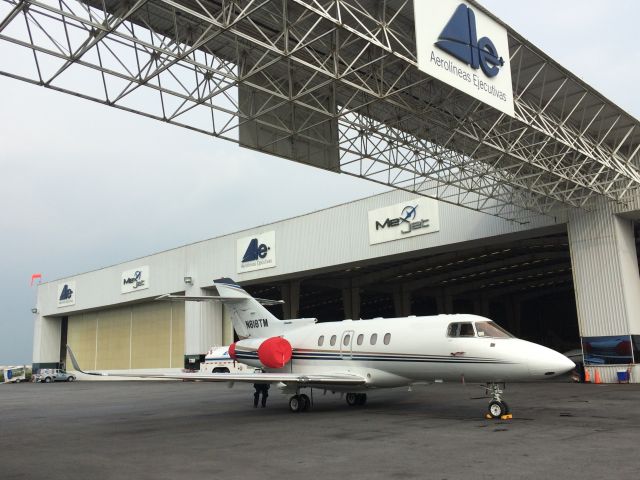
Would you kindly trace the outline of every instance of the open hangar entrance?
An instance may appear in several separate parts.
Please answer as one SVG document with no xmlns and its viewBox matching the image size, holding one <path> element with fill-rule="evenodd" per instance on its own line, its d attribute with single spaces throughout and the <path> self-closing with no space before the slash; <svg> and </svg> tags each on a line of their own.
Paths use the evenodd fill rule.
<svg viewBox="0 0 640 480">
<path fill-rule="evenodd" d="M 489 245 L 451 249 L 433 254 L 393 259 L 380 258 L 379 262 L 369 261 L 362 264 L 344 265 L 331 270 L 303 275 L 282 281 L 276 280 L 244 285 L 248 292 L 257 297 L 286 300 L 284 305 L 269 307 L 278 318 L 315 317 L 321 322 L 348 318 L 363 318 L 433 315 L 444 313 L 470 313 L 490 317 L 518 337 L 538 343 L 562 352 L 581 347 L 568 237 L 565 229 L 556 232 L 538 237 L 497 242 Z M 636 247 L 640 242 L 640 225 L 635 223 Z"/>
</svg>

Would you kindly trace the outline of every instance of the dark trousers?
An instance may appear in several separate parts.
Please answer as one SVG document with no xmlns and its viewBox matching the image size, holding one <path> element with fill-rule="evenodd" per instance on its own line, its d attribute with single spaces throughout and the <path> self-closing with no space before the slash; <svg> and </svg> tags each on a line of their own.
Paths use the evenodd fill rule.
<svg viewBox="0 0 640 480">
<path fill-rule="evenodd" d="M 260 397 L 260 393 L 262 393 L 262 401 L 261 403 L 262 407 L 265 407 L 268 396 L 268 391 L 264 390 L 257 390 L 254 394 L 254 407 L 257 407 L 259 402 Z"/>
</svg>

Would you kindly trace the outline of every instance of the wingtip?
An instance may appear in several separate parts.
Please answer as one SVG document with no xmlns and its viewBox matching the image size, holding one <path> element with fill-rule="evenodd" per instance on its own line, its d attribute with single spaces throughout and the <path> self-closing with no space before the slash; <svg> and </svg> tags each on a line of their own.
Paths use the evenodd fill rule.
<svg viewBox="0 0 640 480">
<path fill-rule="evenodd" d="M 66 349 L 73 365 L 74 369 L 82 373 L 85 373 L 80 367 L 70 346 L 70 345 L 66 344 Z"/>
</svg>

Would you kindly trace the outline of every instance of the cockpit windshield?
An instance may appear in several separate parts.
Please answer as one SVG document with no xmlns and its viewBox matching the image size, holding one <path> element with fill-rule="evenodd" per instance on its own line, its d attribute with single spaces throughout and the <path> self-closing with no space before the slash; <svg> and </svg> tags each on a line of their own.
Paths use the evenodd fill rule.
<svg viewBox="0 0 640 480">
<path fill-rule="evenodd" d="M 474 323 L 477 331 L 477 335 L 480 337 L 505 338 L 512 338 L 513 336 L 508 332 L 504 329 L 495 323 L 491 321 L 480 321 Z"/>
<path fill-rule="evenodd" d="M 490 321 L 479 321 L 475 322 L 457 322 L 449 324 L 447 332 L 447 336 L 452 337 L 477 337 L 506 338 L 512 338 L 513 336 L 494 322 Z"/>
<path fill-rule="evenodd" d="M 449 325 L 447 335 L 450 337 L 475 337 L 475 332 L 473 326 L 471 322 L 457 322 Z"/>
</svg>

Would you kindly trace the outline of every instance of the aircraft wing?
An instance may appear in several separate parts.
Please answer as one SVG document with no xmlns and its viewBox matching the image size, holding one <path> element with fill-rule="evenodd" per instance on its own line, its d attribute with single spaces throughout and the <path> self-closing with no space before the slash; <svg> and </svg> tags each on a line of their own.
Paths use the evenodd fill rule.
<svg viewBox="0 0 640 480">
<path fill-rule="evenodd" d="M 294 384 L 304 386 L 359 385 L 366 383 L 366 379 L 362 376 L 346 374 L 307 374 L 285 373 L 245 373 L 241 374 L 221 373 L 204 374 L 200 373 L 158 374 L 132 374 L 124 373 L 112 374 L 104 372 L 88 372 L 81 369 L 69 345 L 66 346 L 72 363 L 75 369 L 84 374 L 96 376 L 104 376 L 130 378 L 170 379 L 177 380 L 194 380 L 214 382 L 272 383 Z"/>
</svg>

